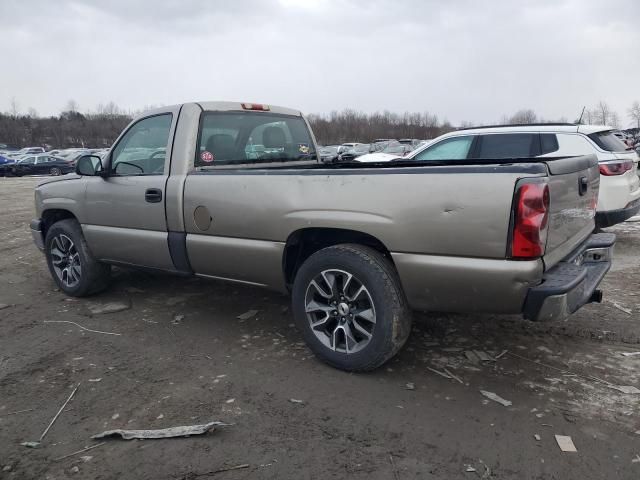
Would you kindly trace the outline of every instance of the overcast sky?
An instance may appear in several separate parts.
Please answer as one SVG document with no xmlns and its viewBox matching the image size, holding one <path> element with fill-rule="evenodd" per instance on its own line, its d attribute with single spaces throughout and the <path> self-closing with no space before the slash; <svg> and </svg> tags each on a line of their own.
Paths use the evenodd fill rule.
<svg viewBox="0 0 640 480">
<path fill-rule="evenodd" d="M 32 106 L 41 114 L 57 114 L 71 98 L 79 104 L 81 111 L 94 109 L 97 104 L 113 101 L 125 109 L 198 100 L 234 100 L 270 103 L 318 113 L 349 108 L 370 112 L 378 110 L 431 112 L 455 124 L 464 120 L 478 122 L 494 121 L 521 108 L 531 108 L 544 118 L 577 118 L 582 107 L 605 99 L 620 115 L 622 127 L 629 126 L 626 111 L 633 100 L 640 99 L 640 0 L 485 0 L 210 0 L 0 0 L 0 111 L 9 111 L 12 96 L 24 113 Z"/>
</svg>

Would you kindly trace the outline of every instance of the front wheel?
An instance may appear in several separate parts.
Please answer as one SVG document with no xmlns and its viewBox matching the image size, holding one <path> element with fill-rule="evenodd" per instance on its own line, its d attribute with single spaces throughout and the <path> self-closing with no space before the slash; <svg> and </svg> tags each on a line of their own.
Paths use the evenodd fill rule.
<svg viewBox="0 0 640 480">
<path fill-rule="evenodd" d="M 54 223 L 47 231 L 45 241 L 45 253 L 48 266 L 51 274 L 58 287 L 68 295 L 79 297 L 86 296 L 100 291 L 107 287 L 110 277 L 110 266 L 96 260 L 88 248 L 80 226 L 75 219 L 66 219 Z"/>
<path fill-rule="evenodd" d="M 390 261 L 377 251 L 360 245 L 344 244 L 321 249 L 306 260 L 296 275 L 292 293 L 293 311 L 297 324 L 310 348 L 320 359 L 337 368 L 349 371 L 366 371 L 375 369 L 394 356 L 406 342 L 411 328 L 411 314 L 396 271 Z"/>
</svg>

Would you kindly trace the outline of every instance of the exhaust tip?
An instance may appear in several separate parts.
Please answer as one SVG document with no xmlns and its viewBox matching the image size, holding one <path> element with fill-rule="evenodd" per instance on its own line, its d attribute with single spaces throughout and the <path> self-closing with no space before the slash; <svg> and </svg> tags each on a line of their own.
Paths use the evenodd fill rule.
<svg viewBox="0 0 640 480">
<path fill-rule="evenodd" d="M 597 289 L 595 290 L 594 290 L 590 297 L 589 302 L 590 303 L 601 303 L 603 298 L 603 294 L 602 290 Z"/>
</svg>

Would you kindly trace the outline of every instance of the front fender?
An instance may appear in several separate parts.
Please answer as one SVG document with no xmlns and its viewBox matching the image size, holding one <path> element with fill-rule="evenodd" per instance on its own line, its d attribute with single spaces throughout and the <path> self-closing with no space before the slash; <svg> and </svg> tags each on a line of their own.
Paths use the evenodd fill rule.
<svg viewBox="0 0 640 480">
<path fill-rule="evenodd" d="M 85 220 L 84 203 L 86 184 L 79 177 L 61 181 L 51 182 L 39 185 L 35 190 L 35 208 L 37 217 L 41 219 L 45 211 L 52 210 L 62 210 L 67 211 L 74 215 L 81 224 Z"/>
</svg>

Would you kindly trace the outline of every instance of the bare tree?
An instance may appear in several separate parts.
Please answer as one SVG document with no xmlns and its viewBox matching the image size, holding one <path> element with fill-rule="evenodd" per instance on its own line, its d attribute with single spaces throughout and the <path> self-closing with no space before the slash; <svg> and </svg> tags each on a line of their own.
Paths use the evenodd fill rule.
<svg viewBox="0 0 640 480">
<path fill-rule="evenodd" d="M 607 103 L 601 100 L 595 108 L 594 110 L 594 114 L 593 123 L 600 125 L 606 125 L 610 122 L 611 110 Z"/>
<path fill-rule="evenodd" d="M 631 107 L 628 111 L 628 116 L 635 122 L 638 129 L 640 129 L 640 102 L 636 101 L 634 101 Z"/>
<path fill-rule="evenodd" d="M 78 112 L 79 107 L 77 102 L 75 100 L 71 99 L 67 101 L 67 103 L 64 111 L 69 112 Z"/>
<path fill-rule="evenodd" d="M 609 120 L 609 125 L 610 125 L 616 128 L 619 128 L 619 124 L 620 124 L 619 120 L 619 116 L 617 112 L 614 111 L 610 113 Z"/>
<path fill-rule="evenodd" d="M 38 113 L 36 109 L 32 107 L 31 107 L 28 109 L 27 116 L 33 119 L 37 118 L 38 117 Z"/>
<path fill-rule="evenodd" d="M 517 111 L 514 115 L 510 117 L 508 123 L 513 124 L 529 124 L 536 123 L 537 119 L 536 113 L 531 109 L 524 109 Z"/>
</svg>

